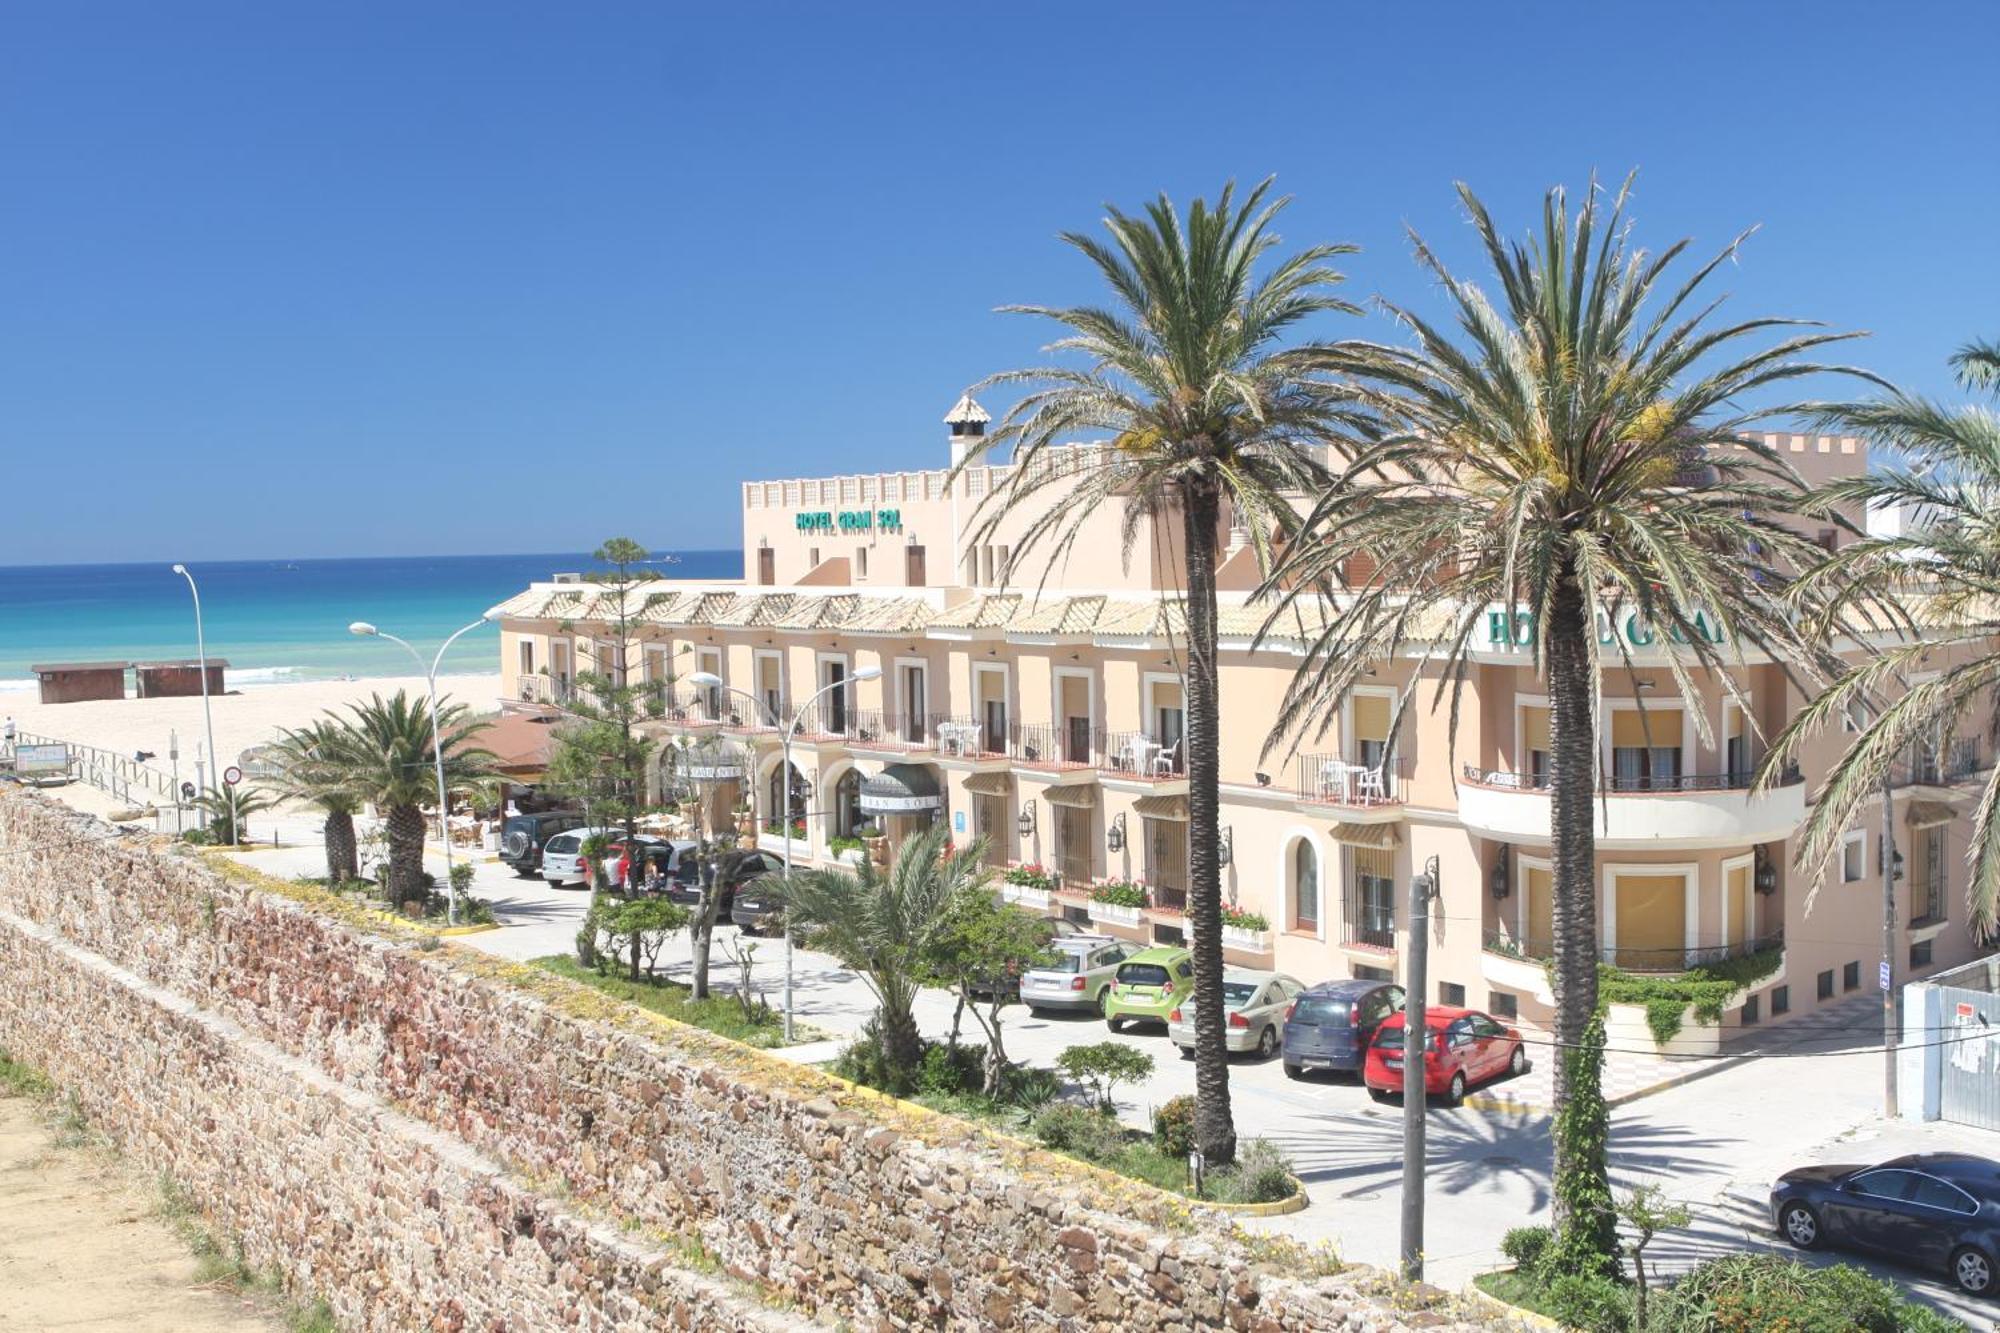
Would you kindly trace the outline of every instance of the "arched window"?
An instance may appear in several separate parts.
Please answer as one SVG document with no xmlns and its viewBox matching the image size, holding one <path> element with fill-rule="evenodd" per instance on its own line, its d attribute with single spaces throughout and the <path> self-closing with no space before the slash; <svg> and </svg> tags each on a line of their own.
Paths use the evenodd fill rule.
<svg viewBox="0 0 2000 1333">
<path fill-rule="evenodd" d="M 851 837 L 863 821 L 860 806 L 861 775 L 858 770 L 850 768 L 837 782 L 835 798 L 832 809 L 835 836 Z"/>
<path fill-rule="evenodd" d="M 1294 928 L 1304 930 L 1317 930 L 1320 916 L 1320 896 L 1318 855 L 1310 839 L 1299 838 L 1293 845 L 1291 857 L 1292 911 Z"/>
</svg>

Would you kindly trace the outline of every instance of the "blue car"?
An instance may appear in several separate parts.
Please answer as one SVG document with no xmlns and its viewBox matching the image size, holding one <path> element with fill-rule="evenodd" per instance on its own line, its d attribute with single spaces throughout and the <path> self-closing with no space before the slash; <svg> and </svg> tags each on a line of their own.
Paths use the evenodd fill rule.
<svg viewBox="0 0 2000 1333">
<path fill-rule="evenodd" d="M 1359 1072 L 1375 1030 L 1386 1017 L 1402 1008 L 1404 988 L 1383 981 L 1352 979 L 1319 983 L 1306 989 L 1286 1011 L 1282 1031 L 1282 1062 L 1287 1077 L 1298 1079 L 1309 1069 Z"/>
<path fill-rule="evenodd" d="M 1932 1153 L 1900 1157 L 1876 1166 L 1834 1165 L 1803 1168 L 1781 1176 L 1771 1191 L 1772 1216 L 1778 1233 L 1799 1249 L 1827 1246 L 1866 1251 L 1915 1267 L 1947 1272 L 1961 1289 L 1975 1296 L 1993 1295 L 2000 1252 L 2000 1162 L 1966 1154 Z"/>
</svg>

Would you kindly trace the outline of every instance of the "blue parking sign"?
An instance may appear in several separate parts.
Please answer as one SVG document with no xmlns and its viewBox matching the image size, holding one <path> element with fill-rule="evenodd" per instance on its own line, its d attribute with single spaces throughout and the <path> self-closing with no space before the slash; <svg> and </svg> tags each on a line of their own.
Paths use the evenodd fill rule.
<svg viewBox="0 0 2000 1333">
<path fill-rule="evenodd" d="M 955 833 L 962 834 L 966 832 L 967 824 L 965 812 L 961 810 L 953 812 L 953 827 Z"/>
<path fill-rule="evenodd" d="M 1891 963 L 1885 959 L 1879 964 L 1879 988 L 1885 992 L 1891 989 L 1892 980 Z"/>
</svg>

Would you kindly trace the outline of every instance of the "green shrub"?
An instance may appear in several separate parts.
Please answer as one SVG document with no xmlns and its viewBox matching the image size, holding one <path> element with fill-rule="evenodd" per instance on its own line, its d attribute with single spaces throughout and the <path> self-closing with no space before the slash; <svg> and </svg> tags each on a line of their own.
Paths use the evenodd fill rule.
<svg viewBox="0 0 2000 1333">
<path fill-rule="evenodd" d="M 1092 1109 L 1065 1103 L 1049 1105 L 1036 1117 L 1033 1127 L 1036 1137 L 1047 1147 L 1092 1161 L 1100 1161 L 1117 1156 L 1124 1149 L 1126 1141 L 1123 1129 L 1113 1117 Z"/>
<path fill-rule="evenodd" d="M 919 1093 L 951 1095 L 979 1089 L 983 1084 L 983 1069 L 986 1052 L 985 1045 L 962 1045 L 955 1048 L 945 1043 L 934 1043 L 927 1046 L 918 1070 L 917 1082 Z"/>
<path fill-rule="evenodd" d="M 1566 1328 L 1592 1333 L 1621 1333 L 1630 1328 L 1632 1319 L 1632 1297 L 1630 1287 L 1602 1274 L 1571 1274 L 1556 1275 L 1544 1288 L 1542 1308 Z M 1761 1329 L 1769 1326 L 1760 1324 L 1754 1327 Z"/>
<path fill-rule="evenodd" d="M 899 1080 L 884 1052 L 875 1023 L 872 1017 L 852 1042 L 841 1051 L 832 1064 L 834 1074 L 867 1087 L 888 1091 Z"/>
<path fill-rule="evenodd" d="M 1120 1043 L 1109 1041 L 1065 1049 L 1057 1059 L 1058 1068 L 1071 1079 L 1087 1086 L 1097 1104 L 1107 1112 L 1114 1108 L 1114 1088 L 1120 1083 L 1137 1081 L 1149 1077 L 1154 1069 L 1154 1061 L 1151 1055 Z"/>
<path fill-rule="evenodd" d="M 1210 1177 L 1215 1197 L 1224 1202 L 1245 1204 L 1272 1203 L 1291 1197 L 1295 1189 L 1290 1161 L 1277 1147 L 1265 1139 L 1253 1138 L 1240 1142 L 1235 1166 Z"/>
<path fill-rule="evenodd" d="M 1511 1229 L 1503 1235 L 1501 1250 L 1524 1276 L 1533 1276 L 1542 1258 L 1554 1235 L 1552 1228 L 1544 1226 L 1525 1226 Z"/>
<path fill-rule="evenodd" d="M 1905 1299 L 1895 1286 L 1844 1264 L 1814 1269 L 1782 1254 L 1731 1255 L 1701 1264 L 1669 1289 L 1657 1302 L 1652 1324 L 1659 1333 L 1710 1333 L 1714 1330 L 1838 1330 L 1842 1333 L 1932 1333 L 1963 1326 Z"/>
<path fill-rule="evenodd" d="M 1185 1158 L 1194 1148 L 1195 1098 L 1183 1095 L 1171 1099 L 1155 1111 L 1153 1121 L 1155 1145 L 1163 1154 Z"/>
<path fill-rule="evenodd" d="M 1037 1110 L 1049 1104 L 1060 1094 L 1062 1083 L 1053 1070 L 1033 1066 L 1015 1065 L 1006 1074 L 1005 1086 L 1008 1100 L 1020 1107 L 1031 1110 Z"/>
<path fill-rule="evenodd" d="M 1599 963 L 1599 1003 L 1641 1004 L 1646 1010 L 1648 1026 L 1657 1044 L 1664 1045 L 1680 1033 L 1686 1011 L 1692 1006 L 1696 1022 L 1712 1025 L 1721 1021 L 1724 1004 L 1738 992 L 1772 975 L 1782 963 L 1782 949 L 1768 949 L 1742 957 L 1697 966 L 1675 975 L 1629 974 L 1609 964 Z"/>
</svg>

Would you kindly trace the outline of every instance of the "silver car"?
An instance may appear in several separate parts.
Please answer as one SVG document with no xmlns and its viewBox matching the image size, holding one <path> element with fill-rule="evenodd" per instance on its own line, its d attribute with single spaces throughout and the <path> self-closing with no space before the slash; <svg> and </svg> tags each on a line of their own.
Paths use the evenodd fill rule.
<svg viewBox="0 0 2000 1333">
<path fill-rule="evenodd" d="M 1281 1043 L 1281 1029 L 1287 1007 L 1306 989 L 1305 984 L 1286 974 L 1232 967 L 1224 968 L 1223 993 L 1226 1049 L 1235 1053 L 1255 1052 L 1265 1059 L 1277 1053 Z M 1191 1002 L 1187 1007 L 1174 1009 L 1169 1016 L 1168 1035 L 1186 1059 L 1193 1056 L 1195 1038 L 1194 1017 Z"/>
<path fill-rule="evenodd" d="M 1058 1010 L 1102 1013 L 1104 999 L 1120 964 L 1137 947 L 1104 935 L 1082 933 L 1056 937 L 1049 946 L 1056 956 L 1053 963 L 1024 972 L 1020 984 L 1021 1001 L 1034 1013 Z"/>
</svg>

